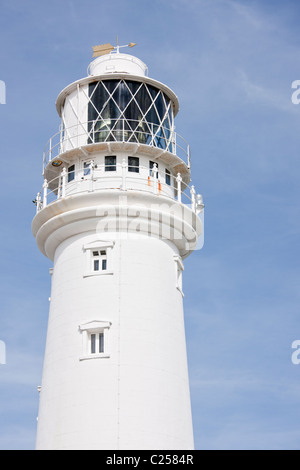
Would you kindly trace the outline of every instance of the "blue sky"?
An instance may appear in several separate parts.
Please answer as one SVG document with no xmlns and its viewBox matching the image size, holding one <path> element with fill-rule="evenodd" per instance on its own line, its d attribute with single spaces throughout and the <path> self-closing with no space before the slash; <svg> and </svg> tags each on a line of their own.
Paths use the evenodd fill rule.
<svg viewBox="0 0 300 470">
<path fill-rule="evenodd" d="M 37 249 L 30 227 L 35 208 L 32 201 L 41 185 L 42 152 L 48 138 L 58 131 L 59 121 L 55 108 L 56 96 L 67 84 L 84 76 L 91 58 L 93 45 L 109 42 L 115 44 L 117 35 L 122 45 L 134 41 L 139 45 L 132 51 L 148 65 L 150 76 L 170 86 L 179 97 L 180 111 L 177 120 L 177 131 L 189 141 L 192 152 L 192 180 L 205 202 L 205 247 L 186 260 L 184 277 L 185 311 L 195 443 L 196 449 L 300 449 L 300 367 L 291 363 L 292 342 L 300 338 L 299 248 L 300 228 L 299 150 L 300 146 L 300 106 L 291 103 L 292 81 L 300 79 L 300 5 L 298 0 L 159 0 L 87 1 L 0 0 L 0 79 L 6 82 L 7 103 L 0 106 L 0 152 L 3 164 L 1 183 L 1 291 L 0 340 L 5 341 L 7 349 L 7 365 L 0 365 L 0 449 L 34 449 L 38 396 L 36 389 L 40 383 L 47 324 L 50 281 L 48 271 L 51 264 Z"/>
</svg>

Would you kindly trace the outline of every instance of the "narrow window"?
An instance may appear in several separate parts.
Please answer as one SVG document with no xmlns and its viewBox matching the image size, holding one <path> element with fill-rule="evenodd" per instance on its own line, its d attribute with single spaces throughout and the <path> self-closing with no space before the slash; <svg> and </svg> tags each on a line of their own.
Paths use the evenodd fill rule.
<svg viewBox="0 0 300 470">
<path fill-rule="evenodd" d="M 107 270 L 107 260 L 106 259 L 102 259 L 102 268 L 103 272 L 105 270 Z"/>
<path fill-rule="evenodd" d="M 99 353 L 104 353 L 104 333 L 102 332 L 100 333 L 99 334 Z"/>
<path fill-rule="evenodd" d="M 83 333 L 82 338 L 82 354 L 80 360 L 108 358 L 110 357 L 109 350 L 109 343 L 110 345 L 109 336 L 109 330 L 111 326 L 111 323 L 106 321 L 96 321 L 94 320 L 79 326 L 81 333 Z"/>
<path fill-rule="evenodd" d="M 68 167 L 68 182 L 70 182 L 74 180 L 75 178 L 75 165 L 72 165 Z"/>
<path fill-rule="evenodd" d="M 171 174 L 169 170 L 167 168 L 165 171 L 165 181 L 167 185 L 171 185 Z"/>
<path fill-rule="evenodd" d="M 114 171 L 116 171 L 116 156 L 105 156 L 105 172 Z"/>
<path fill-rule="evenodd" d="M 133 157 L 129 156 L 128 159 L 128 171 L 131 172 L 139 173 L 139 158 L 137 157 Z"/>
<path fill-rule="evenodd" d="M 157 170 L 156 174 L 156 178 L 158 178 L 158 164 L 156 162 L 150 161 L 149 162 L 149 174 L 150 176 L 154 176 L 152 172 L 154 165 L 155 163 L 156 165 L 156 170 Z"/>
<path fill-rule="evenodd" d="M 91 334 L 91 354 L 95 354 L 96 352 L 96 334 Z"/>
<path fill-rule="evenodd" d="M 99 271 L 99 261 L 100 260 L 96 259 L 94 261 L 94 271 Z"/>
<path fill-rule="evenodd" d="M 91 333 L 90 336 L 90 354 L 104 353 L 104 331 L 101 332 L 97 334 L 95 333 Z"/>
</svg>

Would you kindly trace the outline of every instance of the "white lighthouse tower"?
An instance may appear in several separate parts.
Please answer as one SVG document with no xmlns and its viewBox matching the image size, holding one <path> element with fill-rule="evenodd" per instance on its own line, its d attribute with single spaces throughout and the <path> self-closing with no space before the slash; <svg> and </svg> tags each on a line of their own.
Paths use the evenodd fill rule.
<svg viewBox="0 0 300 470">
<path fill-rule="evenodd" d="M 183 261 L 196 247 L 203 228 L 199 216 L 203 210 L 202 198 L 190 184 L 190 154 L 188 145 L 175 131 L 174 120 L 179 108 L 177 96 L 167 86 L 148 77 L 146 65 L 134 56 L 120 53 L 119 47 L 105 45 L 94 49 L 98 57 L 90 64 L 87 77 L 70 84 L 59 94 L 56 105 L 61 121 L 60 131 L 49 140 L 44 154 L 43 167 L 44 184 L 36 199 L 37 211 L 31 226 L 40 251 L 53 261 L 49 320 L 40 399 L 36 449 L 61 449 L 194 449 L 184 323 L 182 281 Z"/>
</svg>

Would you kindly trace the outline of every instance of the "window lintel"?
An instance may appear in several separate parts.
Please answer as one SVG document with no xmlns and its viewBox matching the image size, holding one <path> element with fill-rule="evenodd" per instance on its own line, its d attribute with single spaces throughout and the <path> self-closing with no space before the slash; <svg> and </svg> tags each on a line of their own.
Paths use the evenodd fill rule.
<svg viewBox="0 0 300 470">
<path fill-rule="evenodd" d="M 83 245 L 83 249 L 84 251 L 96 249 L 101 250 L 99 249 L 111 248 L 114 246 L 115 242 L 111 241 L 107 241 L 99 240 L 97 241 L 96 241 Z"/>
<path fill-rule="evenodd" d="M 80 325 L 79 326 L 80 331 L 83 331 L 96 332 L 103 329 L 108 328 L 110 328 L 111 324 L 111 322 L 107 321 L 94 320 Z"/>
</svg>

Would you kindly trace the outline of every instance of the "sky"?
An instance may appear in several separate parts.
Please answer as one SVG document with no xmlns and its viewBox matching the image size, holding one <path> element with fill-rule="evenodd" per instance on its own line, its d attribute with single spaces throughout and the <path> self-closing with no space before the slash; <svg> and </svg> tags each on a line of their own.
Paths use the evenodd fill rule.
<svg viewBox="0 0 300 470">
<path fill-rule="evenodd" d="M 3 162 L 0 204 L 1 208 L 0 339 L 6 346 L 6 364 L 0 366 L 0 450 L 34 450 L 38 409 L 38 386 L 41 380 L 50 295 L 49 260 L 39 252 L 31 232 L 31 221 L 36 211 L 32 202 L 42 185 L 42 151 L 49 137 L 58 131 L 59 120 L 55 107 L 56 97 L 66 85 L 85 76 L 92 56 L 92 46 L 109 42 L 116 44 L 117 35 L 121 44 L 138 43 L 132 52 L 149 66 L 149 76 L 168 85 L 179 97 L 180 111 L 176 120 L 176 129 L 190 144 L 192 155 L 192 182 L 205 201 L 205 243 L 203 249 L 195 252 L 185 261 L 184 282 L 184 305 L 195 445 L 195 449 L 300 449 L 300 366 L 292 362 L 292 343 L 300 338 L 299 242 L 300 238 L 300 105 L 292 103 L 292 82 L 300 79 L 300 2 L 295 0 L 117 0 L 110 2 L 99 0 L 50 0 L 0 0 L 0 79 L 6 86 L 6 104 L 0 104 L 0 154 Z"/>
</svg>

